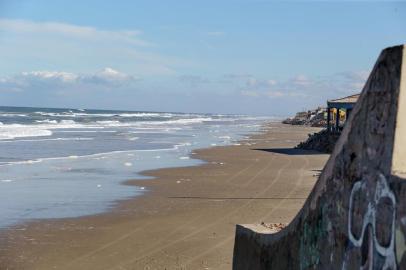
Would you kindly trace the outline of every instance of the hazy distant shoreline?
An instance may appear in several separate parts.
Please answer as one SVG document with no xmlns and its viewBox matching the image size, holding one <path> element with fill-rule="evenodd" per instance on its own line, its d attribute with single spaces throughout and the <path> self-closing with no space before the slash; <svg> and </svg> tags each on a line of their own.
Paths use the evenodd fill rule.
<svg viewBox="0 0 406 270">
<path fill-rule="evenodd" d="M 34 108 L 0 107 L 0 187 L 0 228 L 27 220 L 41 218 L 65 218 L 100 213 L 109 209 L 116 201 L 136 196 L 145 192 L 144 187 L 130 187 L 119 184 L 129 179 L 142 178 L 139 172 L 158 168 L 198 165 L 201 161 L 189 158 L 190 151 L 200 148 L 232 144 L 246 134 L 259 130 L 261 125 L 268 118 L 216 114 L 168 113 L 64 109 Z M 14 205 L 10 209 L 7 205 Z"/>
<path fill-rule="evenodd" d="M 139 269 L 148 266 L 156 270 L 161 264 L 172 269 L 179 265 L 188 265 L 190 269 L 198 269 L 203 261 L 208 265 L 217 269 L 230 269 L 234 230 L 234 224 L 267 221 L 287 223 L 295 215 L 310 191 L 316 178 L 311 173 L 323 166 L 328 155 L 290 155 L 288 150 L 305 138 L 309 132 L 316 131 L 312 128 L 271 123 L 261 128 L 261 132 L 244 139 L 233 145 L 194 150 L 193 158 L 205 161 L 198 166 L 186 166 L 144 171 L 142 174 L 155 179 L 129 181 L 127 184 L 145 187 L 149 191 L 146 195 L 122 201 L 109 211 L 98 215 L 52 220 L 44 220 L 16 226 L 0 235 L 4 240 L 0 248 L 0 265 L 22 268 L 29 264 L 32 269 L 48 268 L 53 265 L 58 265 L 65 269 L 91 269 L 103 267 L 112 268 L 118 265 Z M 21 252 L 28 255 L 22 260 L 7 259 Z M 26 239 L 33 239 L 44 244 L 37 246 Z M 213 252 L 200 252 L 204 250 L 213 250 Z M 169 256 L 161 256 L 162 252 Z M 270 200 L 264 198 L 275 198 Z"/>
</svg>

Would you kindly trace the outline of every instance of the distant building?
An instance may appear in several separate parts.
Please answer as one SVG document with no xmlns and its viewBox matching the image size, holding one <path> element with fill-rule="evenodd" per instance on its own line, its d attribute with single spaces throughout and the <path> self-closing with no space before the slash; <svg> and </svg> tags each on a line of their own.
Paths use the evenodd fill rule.
<svg viewBox="0 0 406 270">
<path fill-rule="evenodd" d="M 356 94 L 341 98 L 330 100 L 327 101 L 327 130 L 330 131 L 336 132 L 341 129 L 340 122 L 344 123 L 350 115 L 352 110 L 359 98 L 360 94 Z"/>
</svg>

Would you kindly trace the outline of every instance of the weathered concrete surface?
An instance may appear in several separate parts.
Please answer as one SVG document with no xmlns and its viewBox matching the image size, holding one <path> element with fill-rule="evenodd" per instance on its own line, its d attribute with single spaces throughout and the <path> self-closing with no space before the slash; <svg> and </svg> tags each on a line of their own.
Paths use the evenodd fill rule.
<svg viewBox="0 0 406 270">
<path fill-rule="evenodd" d="M 292 222 L 284 229 L 277 233 L 270 233 L 263 227 L 256 225 L 237 225 L 234 250 L 233 269 L 378 269 L 406 269 L 406 180 L 406 62 L 402 67 L 402 59 L 406 59 L 403 45 L 384 49 L 379 57 L 363 90 L 360 98 L 331 156 L 303 208 Z"/>
</svg>

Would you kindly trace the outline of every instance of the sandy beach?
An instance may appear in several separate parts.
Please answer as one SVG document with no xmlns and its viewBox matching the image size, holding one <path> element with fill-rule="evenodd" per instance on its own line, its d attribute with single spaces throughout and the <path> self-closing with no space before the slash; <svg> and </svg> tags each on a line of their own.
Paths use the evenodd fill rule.
<svg viewBox="0 0 406 270">
<path fill-rule="evenodd" d="M 292 149 L 297 143 L 307 138 L 307 134 L 319 129 L 299 126 L 293 126 L 271 123 L 263 128 L 263 132 L 252 136 L 236 145 L 197 150 L 191 156 L 207 162 L 200 166 L 154 170 L 143 173 L 155 179 L 127 181 L 127 184 L 145 187 L 145 195 L 117 203 L 110 212 L 86 217 L 51 220 L 42 220 L 16 226 L 0 232 L 0 269 L 231 269 L 235 227 L 235 223 L 288 223 L 300 209 L 315 183 L 318 174 L 326 162 L 328 155 Z"/>
</svg>

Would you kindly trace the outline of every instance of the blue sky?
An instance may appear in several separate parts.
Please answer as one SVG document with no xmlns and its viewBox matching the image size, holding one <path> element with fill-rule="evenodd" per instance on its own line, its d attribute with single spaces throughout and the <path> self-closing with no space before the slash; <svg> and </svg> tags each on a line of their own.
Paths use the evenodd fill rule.
<svg viewBox="0 0 406 270">
<path fill-rule="evenodd" d="M 406 42 L 406 2 L 370 1 L 355 2 L 309 1 L 284 2 L 268 1 L 209 1 L 23 1 L 0 0 L 0 105 L 36 106 L 193 112 L 238 113 L 260 115 L 289 115 L 299 110 L 324 105 L 326 99 L 348 95 L 360 91 L 381 49 Z"/>
</svg>

